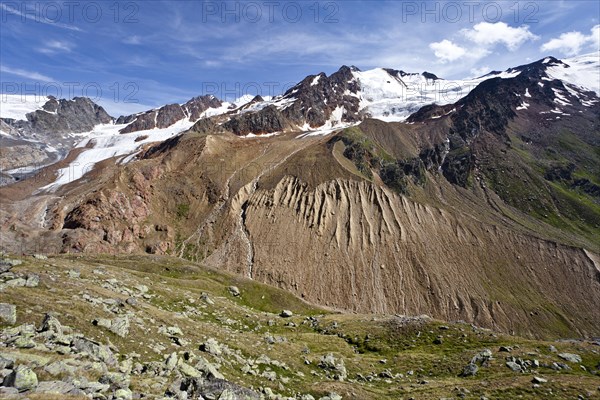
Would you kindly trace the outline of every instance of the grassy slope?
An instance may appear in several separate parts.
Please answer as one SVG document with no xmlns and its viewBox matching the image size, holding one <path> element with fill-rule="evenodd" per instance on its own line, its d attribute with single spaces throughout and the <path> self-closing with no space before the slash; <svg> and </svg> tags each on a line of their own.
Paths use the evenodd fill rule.
<svg viewBox="0 0 600 400">
<path fill-rule="evenodd" d="M 55 312 L 61 321 L 90 337 L 105 342 L 109 340 L 124 354 L 135 352 L 141 355 L 141 361 L 162 360 L 162 356 L 148 348 L 158 343 L 166 347 L 165 354 L 175 351 L 192 350 L 198 353 L 198 345 L 210 336 L 240 352 L 244 358 L 254 359 L 263 354 L 285 363 L 288 368 L 260 365 L 260 372 L 268 368 L 290 381 L 281 386 L 262 377 L 245 374 L 240 370 L 242 365 L 228 361 L 222 364 L 221 371 L 228 379 L 247 386 L 261 387 L 268 386 L 283 394 L 306 393 L 323 395 L 333 390 L 350 399 L 396 399 L 400 398 L 435 399 L 458 396 L 457 388 L 470 390 L 469 399 L 484 395 L 493 399 L 538 398 L 571 399 L 588 392 L 597 393 L 598 376 L 591 373 L 600 362 L 599 348 L 587 343 L 553 343 L 512 337 L 458 323 L 448 324 L 431 320 L 404 320 L 391 316 L 379 316 L 342 314 L 312 306 L 284 291 L 228 274 L 202 268 L 179 259 L 165 257 L 99 256 L 85 257 L 62 256 L 45 260 L 25 259 L 23 265 L 14 268 L 14 272 L 34 272 L 41 275 L 40 287 L 7 289 L 2 294 L 2 301 L 18 305 L 18 324 L 29 322 L 39 324 L 45 312 Z M 91 324 L 91 318 L 115 316 L 82 299 L 83 292 L 96 297 L 123 299 L 127 297 L 113 291 L 104 283 L 111 278 L 118 279 L 118 286 L 133 289 L 140 284 L 148 285 L 151 297 L 126 308 L 144 321 L 140 324 L 132 323 L 129 336 L 124 339 Z M 533 373 L 514 373 L 504 365 L 507 354 L 497 352 L 500 345 L 515 347 L 511 355 L 550 364 L 562 360 L 548 350 L 551 343 L 561 351 L 582 354 L 584 370 L 575 364 L 571 371 L 556 372 L 549 368 L 541 368 Z M 317 366 L 319 357 L 330 352 L 345 361 L 349 379 L 344 382 L 333 381 Z M 494 359 L 474 377 L 462 378 L 458 376 L 465 364 L 476 354 L 486 348 L 493 350 Z M 157 331 L 160 325 L 179 325 L 189 343 L 186 347 L 177 347 Z M 355 380 L 358 374 L 376 376 L 385 370 L 397 375 L 394 379 L 377 378 L 369 382 Z M 132 388 L 146 392 L 152 384 L 134 375 Z M 548 383 L 534 389 L 530 382 L 534 374 L 549 379 Z M 264 339 L 265 335 L 285 338 L 284 342 L 268 345 Z M 239 286 L 242 296 L 233 298 L 228 291 L 229 284 Z M 276 315 L 283 309 L 294 311 L 293 318 L 284 319 Z M 205 291 L 215 301 L 214 305 L 205 304 L 199 297 Z M 81 271 L 81 278 L 69 278 L 66 272 L 72 269 Z M 318 316 L 319 324 L 313 327 L 306 316 Z M 92 270 L 102 270 L 105 274 L 99 275 Z M 287 326 L 287 322 L 295 322 L 295 327 Z M 442 339 L 440 344 L 433 343 L 438 337 Z M 305 365 L 305 358 L 312 362 Z"/>
</svg>

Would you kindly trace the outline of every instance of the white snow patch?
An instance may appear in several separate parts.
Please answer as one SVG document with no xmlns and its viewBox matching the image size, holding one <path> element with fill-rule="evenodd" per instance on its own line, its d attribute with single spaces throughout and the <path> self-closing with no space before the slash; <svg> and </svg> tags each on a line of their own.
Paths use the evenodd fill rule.
<svg viewBox="0 0 600 400">
<path fill-rule="evenodd" d="M 221 106 L 216 108 L 209 108 L 203 112 L 201 113 L 200 118 L 201 119 L 223 114 L 227 112 L 232 103 L 227 102 L 223 102 Z"/>
<path fill-rule="evenodd" d="M 6 118 L 18 120 L 26 120 L 26 114 L 42 109 L 42 107 L 49 99 L 48 97 L 36 95 L 24 95 L 0 94 L 0 118 Z"/>
<path fill-rule="evenodd" d="M 561 91 L 554 88 L 552 88 L 553 91 L 556 97 L 554 100 L 557 104 L 564 106 L 568 106 L 572 104 L 568 101 L 568 100 L 561 92 Z"/>
<path fill-rule="evenodd" d="M 529 105 L 528 103 L 524 102 L 519 106 L 515 108 L 517 109 L 515 110 L 524 110 L 528 109 Z"/>
<path fill-rule="evenodd" d="M 64 185 L 79 179 L 92 169 L 97 163 L 110 158 L 128 155 L 122 162 L 130 161 L 141 146 L 148 143 L 163 141 L 191 127 L 194 123 L 184 119 L 162 130 L 158 128 L 121 135 L 118 131 L 128 125 L 101 124 L 95 127 L 93 131 L 84 133 L 88 137 L 79 143 L 76 148 L 92 147 L 83 151 L 66 167 L 58 170 L 58 176 L 54 182 L 40 189 L 42 190 L 53 191 Z M 136 142 L 135 139 L 146 134 L 146 139 Z"/>
<path fill-rule="evenodd" d="M 415 73 L 397 77 L 380 68 L 366 71 L 354 71 L 353 75 L 359 81 L 361 89 L 358 95 L 346 91 L 345 95 L 359 96 L 360 104 L 360 110 L 374 118 L 389 122 L 404 121 L 413 113 L 425 105 L 434 104 L 442 105 L 454 103 L 469 94 L 479 83 L 495 77 L 510 78 L 520 75 L 520 71 L 505 72 L 484 77 L 462 80 L 435 80 L 427 79 L 421 74 Z"/>
<path fill-rule="evenodd" d="M 317 85 L 321 77 L 321 75 L 317 75 L 313 80 L 311 83 L 311 86 L 313 86 Z"/>
<path fill-rule="evenodd" d="M 530 98 L 532 97 L 529 92 L 528 88 L 526 88 L 525 97 L 529 97 Z"/>
<path fill-rule="evenodd" d="M 547 72 L 549 76 L 555 79 L 559 79 L 577 86 L 582 87 L 595 92 L 600 96 L 600 51 L 563 60 L 569 67 L 562 65 L 555 65 L 547 68 Z"/>
<path fill-rule="evenodd" d="M 261 134 L 258 135 L 253 133 L 248 133 L 247 135 L 241 136 L 239 137 L 244 138 L 265 138 L 275 136 L 277 136 L 282 133 L 280 132 L 271 132 L 273 133 Z"/>
</svg>

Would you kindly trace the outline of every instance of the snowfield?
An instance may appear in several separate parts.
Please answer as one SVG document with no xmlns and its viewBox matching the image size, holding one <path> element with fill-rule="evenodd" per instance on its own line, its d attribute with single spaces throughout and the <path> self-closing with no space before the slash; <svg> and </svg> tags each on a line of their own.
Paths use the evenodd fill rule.
<svg viewBox="0 0 600 400">
<path fill-rule="evenodd" d="M 559 79 L 577 86 L 589 89 L 595 91 L 600 97 L 600 52 L 597 52 L 561 60 L 570 67 L 559 65 L 550 66 L 547 71 L 548 75 L 554 79 Z"/>
<path fill-rule="evenodd" d="M 0 118 L 5 118 L 17 120 L 26 120 L 26 114 L 38 110 L 42 109 L 42 107 L 49 99 L 48 97 L 35 95 L 5 94 L 0 94 Z"/>
<path fill-rule="evenodd" d="M 361 90 L 358 94 L 346 93 L 359 97 L 361 110 L 366 111 L 371 117 L 388 122 L 403 122 L 413 113 L 419 110 L 423 106 L 435 103 L 439 105 L 451 104 L 468 95 L 479 83 L 495 77 L 508 78 L 517 76 L 519 72 L 509 73 L 505 72 L 478 78 L 461 80 L 427 79 L 421 74 L 408 74 L 402 77 L 393 76 L 384 69 L 379 68 L 365 71 L 354 71 L 353 75 L 360 83 Z"/>
<path fill-rule="evenodd" d="M 54 182 L 40 189 L 42 190 L 54 191 L 61 186 L 79 179 L 88 172 L 92 170 L 97 163 L 107 159 L 122 156 L 130 156 L 118 161 L 126 162 L 131 161 L 141 146 L 148 143 L 164 141 L 190 128 L 194 123 L 184 119 L 167 128 L 141 131 L 125 134 L 120 134 L 118 130 L 123 129 L 126 125 L 105 124 L 97 126 L 93 131 L 86 133 L 87 138 L 81 141 L 75 148 L 93 147 L 83 151 L 66 167 L 58 170 L 58 175 Z M 149 136 L 144 139 L 136 142 L 136 137 Z"/>
</svg>

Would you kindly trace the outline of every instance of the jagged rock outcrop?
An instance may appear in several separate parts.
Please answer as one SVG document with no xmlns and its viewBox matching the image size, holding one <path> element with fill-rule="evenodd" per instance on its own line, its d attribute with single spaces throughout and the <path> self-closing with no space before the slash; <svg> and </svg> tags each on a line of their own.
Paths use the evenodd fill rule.
<svg viewBox="0 0 600 400">
<path fill-rule="evenodd" d="M 211 95 L 205 95 L 196 97 L 183 104 L 174 104 L 166 105 L 158 109 L 151 110 L 141 113 L 128 116 L 122 116 L 117 119 L 116 124 L 128 124 L 125 128 L 121 129 L 120 133 L 128 133 L 157 128 L 166 128 L 181 120 L 186 119 L 192 122 L 198 120 L 207 109 L 220 107 L 223 103 L 218 99 Z"/>
<path fill-rule="evenodd" d="M 263 134 L 275 132 L 281 132 L 291 127 L 290 123 L 286 120 L 281 112 L 275 107 L 275 106 L 271 105 L 266 107 L 259 112 L 253 113 L 245 113 L 235 117 L 222 125 L 223 128 L 229 130 L 238 135 L 242 135 L 250 133 L 257 134 Z"/>
<path fill-rule="evenodd" d="M 351 72 L 359 69 L 355 67 L 342 66 L 339 70 L 328 77 L 324 73 L 314 76 L 309 76 L 290 89 L 284 94 L 283 98 L 297 99 L 288 107 L 284 108 L 282 112 L 288 120 L 297 125 L 302 125 L 306 122 L 312 127 L 318 127 L 323 125 L 328 121 L 335 110 L 343 108 L 342 120 L 349 122 L 360 120 L 359 111 L 359 100 L 355 95 L 360 91 L 360 85 Z"/>
<path fill-rule="evenodd" d="M 112 117 L 101 107 L 88 98 L 82 97 L 76 97 L 71 100 L 63 99 L 59 99 L 49 96 L 49 100 L 43 105 L 43 109 L 27 114 L 27 121 L 17 121 L 4 119 L 4 122 L 23 134 L 34 134 L 43 135 L 47 137 L 53 137 L 68 133 L 77 133 L 91 131 L 95 125 L 109 123 L 112 121 Z"/>
<path fill-rule="evenodd" d="M 360 89 L 360 84 L 352 73 L 357 68 L 344 66 L 328 77 L 323 73 L 316 75 L 310 75 L 284 93 L 277 101 L 277 105 L 269 105 L 256 111 L 231 116 L 229 121 L 222 126 L 238 135 L 271 133 L 306 126 L 314 128 L 323 126 L 333 118 L 338 123 L 343 121 L 348 122 L 360 121 L 362 117 L 359 112 L 360 101 L 357 95 Z"/>
</svg>

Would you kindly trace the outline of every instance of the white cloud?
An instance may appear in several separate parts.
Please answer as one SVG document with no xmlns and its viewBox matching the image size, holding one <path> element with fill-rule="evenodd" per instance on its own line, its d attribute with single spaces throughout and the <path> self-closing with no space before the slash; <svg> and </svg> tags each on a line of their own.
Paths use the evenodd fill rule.
<svg viewBox="0 0 600 400">
<path fill-rule="evenodd" d="M 429 48 L 433 50 L 436 57 L 438 57 L 442 63 L 449 62 L 456 60 L 462 57 L 466 54 L 466 50 L 463 48 L 446 39 L 445 39 L 440 42 L 434 42 L 429 44 Z"/>
<path fill-rule="evenodd" d="M 544 52 L 557 51 L 567 56 L 574 56 L 580 54 L 582 50 L 591 46 L 596 50 L 600 50 L 600 25 L 597 25 L 592 28 L 589 36 L 577 31 L 574 31 L 561 34 L 558 38 L 554 38 L 545 43 L 541 46 L 540 50 Z"/>
<path fill-rule="evenodd" d="M 142 41 L 141 37 L 137 35 L 133 35 L 126 38 L 122 41 L 123 43 L 133 45 L 138 45 L 142 43 Z"/>
<path fill-rule="evenodd" d="M 515 51 L 524 43 L 530 40 L 537 40 L 539 37 L 531 33 L 528 26 L 512 27 L 503 22 L 492 23 L 486 22 L 477 23 L 472 29 L 465 29 L 461 30 L 461 34 L 471 41 L 481 46 L 488 47 L 500 43 L 504 44 L 510 51 Z"/>
<path fill-rule="evenodd" d="M 37 49 L 40 52 L 46 54 L 67 53 L 71 52 L 74 45 L 68 42 L 56 40 L 52 40 L 46 43 L 45 42 L 45 47 Z"/>
<path fill-rule="evenodd" d="M 82 30 L 75 26 L 69 25 L 54 21 L 38 15 L 28 13 L 24 13 L 12 7 L 7 4 L 0 3 L 0 8 L 8 13 L 13 14 L 19 16 L 23 19 L 34 20 L 37 22 L 58 27 L 64 29 L 66 29 L 80 32 Z M 3 14 L 3 24 L 6 17 Z M 18 3 L 12 4 L 17 5 Z"/>
<path fill-rule="evenodd" d="M 474 77 L 479 77 L 484 75 L 487 74 L 492 71 L 492 67 L 491 69 L 488 65 L 477 68 L 472 68 L 470 71 L 471 75 Z"/>
<path fill-rule="evenodd" d="M 42 74 L 36 72 L 24 70 L 23 69 L 11 68 L 0 64 L 0 72 L 10 74 L 24 78 L 39 81 L 50 82 L 55 80 Z"/>
</svg>

